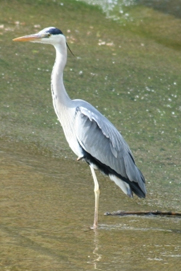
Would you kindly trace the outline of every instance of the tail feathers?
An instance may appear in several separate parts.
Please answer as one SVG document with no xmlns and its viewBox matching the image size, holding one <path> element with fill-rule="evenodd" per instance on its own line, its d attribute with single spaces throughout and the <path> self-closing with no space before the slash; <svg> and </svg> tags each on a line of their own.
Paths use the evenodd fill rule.
<svg viewBox="0 0 181 271">
<path fill-rule="evenodd" d="M 130 197 L 133 197 L 133 193 L 137 195 L 137 196 L 141 198 L 145 198 L 146 196 L 146 192 L 145 185 L 143 184 L 141 189 L 138 183 L 124 178 L 124 180 L 120 177 L 110 174 L 109 176 L 111 180 L 115 182 L 117 186 L 118 185 L 121 188 L 124 193 Z"/>
<path fill-rule="evenodd" d="M 111 174 L 109 174 L 110 179 L 115 182 L 115 184 L 119 186 L 125 194 L 129 196 L 129 197 L 133 197 L 133 194 L 131 189 L 130 188 L 129 184 L 122 180 L 116 176 Z"/>
<path fill-rule="evenodd" d="M 134 161 L 134 160 L 131 155 L 125 155 L 124 160 L 126 175 L 123 180 L 129 184 L 130 188 L 138 197 L 143 198 L 146 196 L 145 180 L 143 175 L 141 171 L 139 170 Z M 118 178 L 119 176 L 122 180 L 122 176 L 118 174 Z M 131 160 L 130 158 L 131 156 Z"/>
<path fill-rule="evenodd" d="M 145 191 L 142 190 L 138 184 L 139 183 L 134 182 L 130 182 L 129 184 L 131 189 L 137 196 L 141 198 L 145 198 L 146 196 L 146 189 L 143 190 Z"/>
</svg>

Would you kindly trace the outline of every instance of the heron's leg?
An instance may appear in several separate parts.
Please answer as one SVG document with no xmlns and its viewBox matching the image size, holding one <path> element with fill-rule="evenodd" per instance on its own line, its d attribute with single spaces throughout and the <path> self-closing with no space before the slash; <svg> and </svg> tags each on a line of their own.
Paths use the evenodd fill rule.
<svg viewBox="0 0 181 271">
<path fill-rule="evenodd" d="M 99 201 L 99 197 L 100 193 L 99 186 L 95 172 L 93 166 L 90 165 L 91 172 L 93 177 L 94 183 L 94 187 L 95 201 L 95 205 L 94 220 L 93 227 L 91 228 L 96 229 L 98 225 L 98 213 Z"/>
</svg>

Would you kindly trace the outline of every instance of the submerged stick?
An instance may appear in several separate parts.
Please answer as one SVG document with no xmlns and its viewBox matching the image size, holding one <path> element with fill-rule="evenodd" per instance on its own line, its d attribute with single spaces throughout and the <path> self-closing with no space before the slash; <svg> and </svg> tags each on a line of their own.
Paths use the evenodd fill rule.
<svg viewBox="0 0 181 271">
<path fill-rule="evenodd" d="M 153 215 L 166 216 L 181 216 L 181 213 L 177 212 L 165 211 L 161 212 L 163 211 L 116 211 L 114 212 L 107 212 L 103 215 L 110 216 L 125 216 L 134 215 L 149 216 Z"/>
</svg>

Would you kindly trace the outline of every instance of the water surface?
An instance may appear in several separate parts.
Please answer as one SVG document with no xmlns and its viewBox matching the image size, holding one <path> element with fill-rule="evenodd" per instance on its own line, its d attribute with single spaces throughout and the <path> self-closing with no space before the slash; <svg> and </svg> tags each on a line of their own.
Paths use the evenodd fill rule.
<svg viewBox="0 0 181 271">
<path fill-rule="evenodd" d="M 0 158 L 1 162 L 0 171 L 1 180 L 0 197 L 1 210 L 0 221 L 0 269 L 7 270 L 172 270 L 179 265 L 181 254 L 180 239 L 181 227 L 180 218 L 160 217 L 106 217 L 103 212 L 120 210 L 135 211 L 149 210 L 180 211 L 180 152 L 181 136 L 180 115 L 181 111 L 180 46 L 180 20 L 179 13 L 174 13 L 175 8 L 168 10 L 151 5 L 149 1 L 137 1 L 128 5 L 122 5 L 123 14 L 128 13 L 130 19 L 121 16 L 117 5 L 113 11 L 117 19 L 109 17 L 99 8 L 74 1 L 38 1 L 34 4 L 30 1 L 20 0 L 10 4 L 1 0 L 0 19 L 0 122 Z M 93 220 L 94 199 L 92 178 L 89 169 L 84 162 L 76 162 L 76 158 L 69 149 L 53 110 L 50 91 L 50 75 L 54 59 L 54 49 L 40 44 L 13 43 L 11 38 L 32 33 L 51 25 L 59 27 L 66 34 L 68 42 L 76 57 L 69 56 L 64 77 L 66 88 L 72 98 L 82 98 L 92 103 L 116 125 L 131 147 L 138 165 L 146 177 L 148 196 L 143 200 L 137 198 L 129 199 L 111 181 L 98 173 L 98 177 L 101 187 L 99 228 L 97 232 L 89 230 Z M 176 8 L 179 1 L 173 1 Z"/>
</svg>

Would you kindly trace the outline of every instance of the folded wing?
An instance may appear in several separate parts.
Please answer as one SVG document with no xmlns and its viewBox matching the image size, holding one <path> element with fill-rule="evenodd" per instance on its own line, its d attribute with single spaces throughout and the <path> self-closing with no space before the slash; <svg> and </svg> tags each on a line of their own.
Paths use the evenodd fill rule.
<svg viewBox="0 0 181 271">
<path fill-rule="evenodd" d="M 86 106 L 80 106 L 76 108 L 75 123 L 75 131 L 77 139 L 79 143 L 87 155 L 93 159 L 90 159 L 98 168 L 108 175 L 127 194 L 129 194 L 129 189 L 123 189 L 123 182 L 125 182 L 125 185 L 130 188 L 131 192 L 130 197 L 133 192 L 140 197 L 145 197 L 146 192 L 145 185 L 145 180 L 141 172 L 137 167 L 134 160 L 133 156 L 129 147 L 122 136 L 111 122 L 106 118 L 97 110 L 87 103 Z"/>
</svg>

